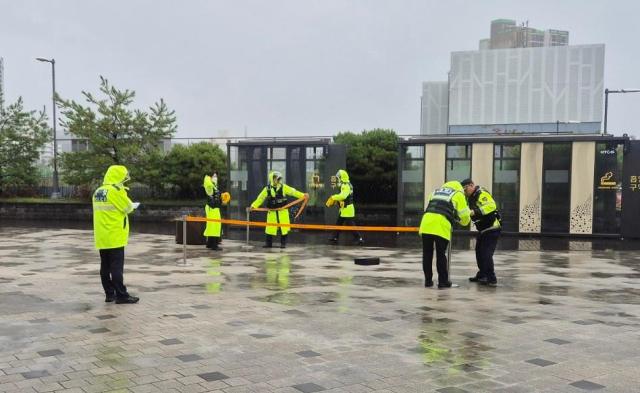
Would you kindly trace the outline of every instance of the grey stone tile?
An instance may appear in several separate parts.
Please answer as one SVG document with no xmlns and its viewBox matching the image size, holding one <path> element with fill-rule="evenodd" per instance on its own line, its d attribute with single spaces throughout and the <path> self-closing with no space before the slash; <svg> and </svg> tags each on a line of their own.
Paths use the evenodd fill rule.
<svg viewBox="0 0 640 393">
<path fill-rule="evenodd" d="M 39 351 L 38 354 L 43 357 L 57 356 L 58 355 L 64 354 L 64 352 L 58 349 L 52 349 L 54 350 L 49 350 Z"/>
<path fill-rule="evenodd" d="M 594 390 L 599 390 L 605 388 L 605 386 L 585 380 L 579 380 L 581 381 L 577 381 L 570 383 L 570 385 L 583 390 L 593 391 Z"/>
<path fill-rule="evenodd" d="M 107 328 L 101 327 L 103 328 L 100 328 L 90 329 L 89 332 L 96 334 L 109 332 L 111 331 Z"/>
<path fill-rule="evenodd" d="M 184 343 L 180 340 L 175 338 L 170 338 L 172 339 L 165 339 L 158 342 L 160 343 L 167 346 L 172 345 L 176 345 Z"/>
<path fill-rule="evenodd" d="M 100 315 L 95 317 L 100 320 L 105 320 L 117 318 L 116 317 L 115 315 L 107 314 L 105 315 Z"/>
<path fill-rule="evenodd" d="M 33 371 L 24 372 L 20 374 L 26 379 L 32 379 L 46 377 L 52 375 L 46 370 L 31 370 Z"/>
<path fill-rule="evenodd" d="M 563 345 L 572 343 L 569 341 L 557 338 L 553 338 L 551 339 L 543 340 L 557 345 Z"/>
<path fill-rule="evenodd" d="M 544 367 L 552 365 L 557 364 L 557 363 L 543 359 L 539 358 L 536 358 L 532 359 L 526 360 L 527 363 L 533 364 L 539 366 Z"/>
<path fill-rule="evenodd" d="M 468 391 L 460 388 L 454 387 L 444 387 L 446 388 L 437 389 L 436 391 L 440 393 L 469 393 Z"/>
<path fill-rule="evenodd" d="M 308 350 L 304 351 L 296 352 L 296 354 L 302 357 L 308 358 L 313 357 L 321 356 L 321 354 L 311 350 Z"/>
<path fill-rule="evenodd" d="M 323 387 L 314 383 L 305 383 L 303 384 L 293 385 L 292 387 L 297 390 L 304 393 L 311 393 L 323 391 L 327 390 Z"/>
<path fill-rule="evenodd" d="M 184 362 L 190 362 L 204 359 L 202 357 L 196 354 L 189 354 L 187 355 L 181 355 L 177 356 L 178 359 Z"/>
<path fill-rule="evenodd" d="M 230 378 L 228 376 L 220 372 L 207 372 L 209 373 L 198 374 L 198 378 L 199 377 L 208 382 L 217 381 L 226 379 Z"/>
<path fill-rule="evenodd" d="M 257 339 L 271 338 L 275 336 L 267 334 L 261 334 L 257 333 L 255 334 L 251 334 L 249 335 Z"/>
</svg>

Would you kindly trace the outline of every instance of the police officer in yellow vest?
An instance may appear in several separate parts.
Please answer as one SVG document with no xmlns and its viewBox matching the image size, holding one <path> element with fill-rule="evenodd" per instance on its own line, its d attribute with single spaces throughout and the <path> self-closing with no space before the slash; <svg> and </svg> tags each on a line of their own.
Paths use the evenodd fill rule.
<svg viewBox="0 0 640 393">
<path fill-rule="evenodd" d="M 277 209 L 285 206 L 288 202 L 288 197 L 309 199 L 309 195 L 301 192 L 283 183 L 283 178 L 281 173 L 277 171 L 271 171 L 268 175 L 268 182 L 256 199 L 251 205 L 250 210 L 259 208 L 266 201 L 267 208 L 272 209 Z M 289 227 L 266 226 L 265 230 L 266 236 L 266 240 L 264 248 L 271 248 L 274 236 L 280 232 L 280 248 L 285 248 L 287 236 L 290 231 Z M 290 224 L 289 209 L 283 209 L 281 210 L 272 210 L 267 212 L 267 223 L 275 223 Z"/>
<path fill-rule="evenodd" d="M 470 212 L 464 195 L 462 186 L 459 181 L 449 181 L 439 188 L 432 192 L 429 198 L 427 207 L 421 221 L 419 232 L 422 238 L 423 248 L 423 269 L 425 280 L 425 287 L 433 287 L 433 281 L 432 262 L 435 243 L 436 257 L 436 263 L 438 275 L 438 288 L 449 288 L 453 285 L 449 279 L 448 265 L 446 252 L 451 239 L 453 224 L 458 223 L 463 226 L 468 225 L 470 221 Z"/>
<path fill-rule="evenodd" d="M 326 203 L 326 207 L 331 207 L 337 201 L 339 205 L 339 216 L 336 223 L 337 226 L 346 225 L 351 226 L 355 226 L 355 209 L 353 193 L 353 187 L 350 181 L 348 173 L 345 170 L 339 169 L 336 174 L 337 184 L 340 189 L 340 193 L 330 196 Z M 351 231 L 356 242 L 361 245 L 365 242 L 357 231 Z M 332 243 L 337 244 L 338 242 L 340 231 L 336 231 L 333 236 L 328 240 Z"/>
<path fill-rule="evenodd" d="M 493 256 L 501 231 L 501 218 L 496 203 L 489 192 L 481 187 L 475 185 L 472 179 L 466 179 L 461 182 L 464 192 L 467 197 L 469 206 L 471 210 L 471 217 L 478 232 L 475 251 L 478 270 L 477 274 L 473 277 L 468 278 L 472 282 L 477 282 L 484 285 L 497 286 L 497 279 L 495 274 Z"/>
<path fill-rule="evenodd" d="M 99 250 L 101 261 L 100 276 L 106 296 L 105 302 L 115 302 L 119 304 L 128 303 L 137 303 L 140 299 L 129 294 L 123 280 L 124 256 L 124 248 L 128 243 L 129 227 L 128 216 L 139 204 L 131 202 L 127 194 L 127 189 L 124 185 L 130 178 L 126 167 L 119 165 L 111 165 L 104 176 L 103 184 L 94 193 L 92 198 L 95 247 Z"/>
<path fill-rule="evenodd" d="M 226 192 L 225 193 L 221 193 L 218 187 L 218 180 L 217 175 L 215 172 L 212 176 L 206 175 L 204 178 L 203 185 L 207 197 L 207 201 L 205 207 L 206 218 L 211 219 L 221 219 L 220 207 L 227 204 L 230 200 L 230 194 Z M 221 238 L 221 230 L 222 226 L 220 222 L 213 222 L 207 221 L 204 233 L 203 234 L 207 239 L 206 247 L 213 250 L 223 250 L 219 245 Z"/>
</svg>

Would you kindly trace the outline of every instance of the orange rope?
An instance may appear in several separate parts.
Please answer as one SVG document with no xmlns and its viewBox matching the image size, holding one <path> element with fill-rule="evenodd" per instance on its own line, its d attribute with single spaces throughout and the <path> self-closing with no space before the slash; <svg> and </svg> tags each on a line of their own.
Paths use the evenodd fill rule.
<svg viewBox="0 0 640 393">
<path fill-rule="evenodd" d="M 418 227 L 396 227 L 374 226 L 346 226 L 330 225 L 308 224 L 295 224 L 273 223 L 257 222 L 240 220 L 224 219 L 210 219 L 203 217 L 186 216 L 186 222 L 217 222 L 237 226 L 275 227 L 285 227 L 299 229 L 332 231 L 336 230 L 341 231 L 361 231 L 384 232 L 418 232 Z"/>
<path fill-rule="evenodd" d="M 306 205 L 306 199 L 303 197 L 289 203 L 279 208 L 272 209 L 268 208 L 252 208 L 251 211 L 278 211 L 288 209 L 288 208 L 293 206 L 304 201 L 304 205 Z"/>
</svg>

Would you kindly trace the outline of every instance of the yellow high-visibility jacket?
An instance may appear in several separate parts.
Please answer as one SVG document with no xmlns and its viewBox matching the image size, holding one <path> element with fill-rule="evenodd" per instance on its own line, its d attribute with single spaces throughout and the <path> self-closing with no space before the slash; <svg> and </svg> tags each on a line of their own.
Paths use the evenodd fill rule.
<svg viewBox="0 0 640 393">
<path fill-rule="evenodd" d="M 273 181 L 273 172 L 269 172 L 268 177 L 269 186 L 264 188 L 251 205 L 254 208 L 259 208 L 268 198 L 286 200 L 287 197 L 301 198 L 305 195 L 296 189 L 285 184 L 276 185 Z M 279 211 L 272 210 L 267 213 L 267 223 L 280 223 L 289 224 L 290 222 L 289 209 L 277 210 Z M 278 231 L 278 227 L 272 226 L 267 226 L 265 229 L 265 233 L 269 235 L 277 235 Z M 283 235 L 287 235 L 290 231 L 290 227 L 280 227 L 281 233 Z"/>
<path fill-rule="evenodd" d="M 332 195 L 331 198 L 336 201 L 340 203 L 339 213 L 341 217 L 347 218 L 351 218 L 355 217 L 355 206 L 353 202 L 353 188 L 350 182 L 349 176 L 346 171 L 341 169 L 338 173 L 340 184 L 340 193 Z"/>
<path fill-rule="evenodd" d="M 108 249 L 124 247 L 128 244 L 129 227 L 128 218 L 128 214 L 133 211 L 134 207 L 127 194 L 127 190 L 124 186 L 124 182 L 128 180 L 129 176 L 127 168 L 121 165 L 112 165 L 108 169 L 104 177 L 103 184 L 94 192 L 92 200 L 95 248 L 100 249 Z"/>
<path fill-rule="evenodd" d="M 203 186 L 208 197 L 214 197 L 213 200 L 217 203 L 222 201 L 217 186 L 217 182 L 214 182 L 210 175 L 205 175 L 203 182 Z M 221 237 L 221 228 L 222 226 L 220 222 L 213 222 L 207 221 L 203 235 L 207 237 Z M 220 207 L 212 207 L 205 203 L 205 210 L 206 218 L 211 219 L 221 219 Z"/>
<path fill-rule="evenodd" d="M 470 211 L 464 194 L 462 185 L 457 181 L 451 181 L 446 183 L 440 188 L 431 193 L 428 202 L 437 201 L 445 204 L 443 206 L 450 206 L 452 217 L 447 218 L 445 214 L 430 212 L 428 207 L 422 218 L 419 230 L 419 235 L 426 234 L 435 235 L 450 241 L 451 239 L 452 221 L 458 222 L 462 226 L 468 225 L 470 221 Z"/>
<path fill-rule="evenodd" d="M 478 186 L 472 195 L 468 198 L 469 208 L 475 213 L 472 219 L 477 230 L 482 233 L 502 228 L 497 209 L 497 205 L 491 194 L 483 188 Z"/>
</svg>

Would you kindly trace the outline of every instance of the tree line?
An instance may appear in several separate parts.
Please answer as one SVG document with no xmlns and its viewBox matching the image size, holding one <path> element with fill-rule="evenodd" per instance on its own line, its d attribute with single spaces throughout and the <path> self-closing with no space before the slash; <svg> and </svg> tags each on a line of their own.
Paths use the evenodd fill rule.
<svg viewBox="0 0 640 393">
<path fill-rule="evenodd" d="M 60 124 L 72 137 L 87 140 L 86 149 L 58 154 L 62 183 L 77 186 L 83 197 L 88 197 L 93 189 L 101 183 L 107 167 L 114 164 L 125 165 L 130 171 L 134 183 L 148 189 L 151 194 L 160 198 L 192 198 L 201 196 L 202 175 L 216 169 L 222 186 L 226 184 L 227 166 L 226 154 L 219 146 L 206 142 L 189 145 L 175 145 L 167 153 L 163 149 L 163 142 L 172 138 L 177 130 L 176 113 L 161 99 L 145 110 L 135 108 L 135 91 L 117 89 L 107 79 L 100 77 L 99 93 L 95 94 L 83 90 L 81 102 L 56 96 L 56 102 L 61 114 Z M 36 185 L 39 179 L 37 161 L 42 150 L 52 139 L 46 113 L 26 110 L 20 97 L 14 104 L 0 106 L 0 196 L 8 196 L 8 189 L 27 189 Z M 397 160 L 398 138 L 392 129 L 373 129 L 359 133 L 348 131 L 337 133 L 333 142 L 347 146 L 347 169 L 356 190 L 355 202 L 368 203 L 395 204 L 397 191 Z"/>
</svg>

